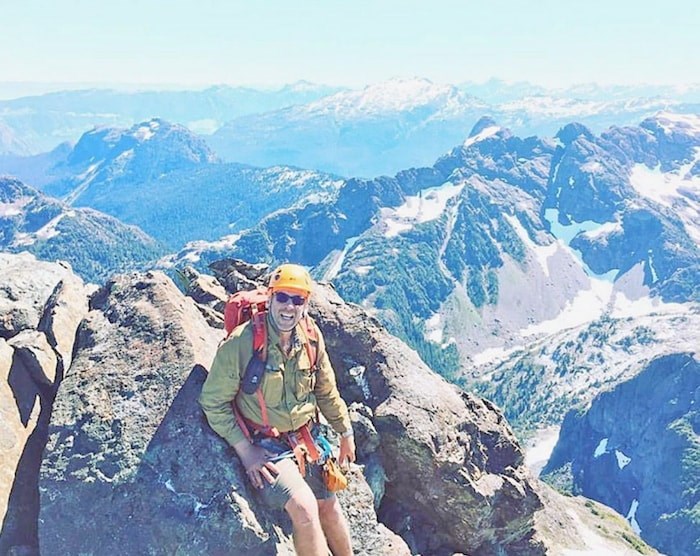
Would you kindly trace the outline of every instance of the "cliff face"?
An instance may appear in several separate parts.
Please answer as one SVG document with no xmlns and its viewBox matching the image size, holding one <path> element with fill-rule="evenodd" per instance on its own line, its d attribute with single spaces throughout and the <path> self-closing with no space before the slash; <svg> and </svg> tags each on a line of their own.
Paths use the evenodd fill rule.
<svg viewBox="0 0 700 556">
<path fill-rule="evenodd" d="M 46 438 L 54 396 L 66 369 L 70 367 L 76 330 L 87 309 L 88 290 L 80 279 L 73 274 L 69 267 L 57 264 L 40 262 L 29 254 L 13 255 L 0 253 L 0 273 L 2 277 L 0 288 L 0 519 L 2 526 L 0 537 L 0 554 L 5 554 L 11 545 L 33 545 L 37 536 L 38 486 L 38 471 Z"/>
<path fill-rule="evenodd" d="M 700 516 L 697 511 L 700 499 L 700 364 L 694 354 L 679 353 L 654 359 L 640 374 L 594 399 L 589 409 L 583 413 L 571 412 L 566 416 L 560 434 L 560 439 L 543 473 L 556 481 L 567 481 L 575 492 L 602 502 L 628 517 L 644 539 L 664 552 L 675 555 L 697 554 L 700 547 Z"/>
<path fill-rule="evenodd" d="M 0 342 L 0 369 L 10 372 L 12 392 L 0 398 L 4 425 L 15 422 L 14 431 L 31 430 L 27 416 L 41 421 L 40 434 L 31 445 L 18 437 L 13 458 L 2 459 L 3 503 L 11 501 L 4 516 L 0 548 L 5 552 L 88 554 L 221 554 L 233 551 L 264 555 L 293 553 L 287 518 L 260 506 L 233 451 L 209 429 L 196 401 L 221 335 L 216 316 L 222 290 L 214 280 L 189 273 L 191 298 L 184 296 L 162 272 L 116 276 L 96 292 L 75 288 L 73 298 L 57 285 L 67 269 L 52 264 L 52 275 L 22 322 Z M 358 554 L 524 554 L 561 554 L 564 547 L 587 545 L 583 533 L 562 534 L 574 522 L 554 518 L 542 501 L 573 514 L 572 506 L 530 477 L 523 465 L 523 455 L 500 411 L 487 402 L 461 391 L 431 372 L 417 355 L 356 306 L 346 304 L 328 287 L 319 285 L 311 311 L 324 333 L 344 398 L 349 401 L 358 441 L 359 464 L 353 467 L 350 487 L 340 495 Z M 261 275 L 261 269 L 239 267 L 245 274 L 224 265 L 221 271 L 229 282 L 247 283 Z M 35 298 L 28 294 L 8 296 L 2 307 L 2 323 L 18 314 L 16 297 Z M 36 261 L 31 259 L 12 272 L 30 285 Z M 26 336 L 37 339 L 34 344 L 19 340 Z M 19 493 L 32 503 L 18 503 Z"/>
</svg>

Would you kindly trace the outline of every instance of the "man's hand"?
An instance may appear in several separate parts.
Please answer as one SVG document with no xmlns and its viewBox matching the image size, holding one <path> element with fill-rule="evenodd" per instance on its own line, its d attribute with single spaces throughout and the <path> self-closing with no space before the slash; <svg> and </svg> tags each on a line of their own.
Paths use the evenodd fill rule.
<svg viewBox="0 0 700 556">
<path fill-rule="evenodd" d="M 356 448 L 353 434 L 349 436 L 341 436 L 340 441 L 340 447 L 338 459 L 339 464 L 343 467 L 347 467 L 350 462 L 355 462 L 356 456 L 355 454 Z"/>
<path fill-rule="evenodd" d="M 263 448 L 252 444 L 246 440 L 236 444 L 234 447 L 242 463 L 246 470 L 246 474 L 254 487 L 261 489 L 264 487 L 264 480 L 271 484 L 275 481 L 279 471 L 273 462 L 267 460 L 272 455 Z"/>
</svg>

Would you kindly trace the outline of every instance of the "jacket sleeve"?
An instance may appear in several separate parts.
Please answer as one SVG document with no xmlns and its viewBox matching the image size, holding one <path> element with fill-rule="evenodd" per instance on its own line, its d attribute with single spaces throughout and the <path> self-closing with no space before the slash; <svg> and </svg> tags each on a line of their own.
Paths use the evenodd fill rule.
<svg viewBox="0 0 700 556">
<path fill-rule="evenodd" d="M 352 427 L 346 403 L 341 397 L 336 385 L 336 377 L 326 350 L 325 341 L 319 329 L 318 333 L 317 378 L 314 393 L 319 408 L 321 412 L 336 432 L 341 433 L 351 430 Z"/>
<path fill-rule="evenodd" d="M 238 442 L 246 439 L 236 420 L 232 405 L 240 384 L 240 363 L 238 355 L 240 350 L 236 349 L 236 343 L 240 341 L 240 337 L 232 337 L 221 345 L 217 352 L 199 398 L 199 402 L 212 429 L 225 439 L 232 446 Z"/>
</svg>

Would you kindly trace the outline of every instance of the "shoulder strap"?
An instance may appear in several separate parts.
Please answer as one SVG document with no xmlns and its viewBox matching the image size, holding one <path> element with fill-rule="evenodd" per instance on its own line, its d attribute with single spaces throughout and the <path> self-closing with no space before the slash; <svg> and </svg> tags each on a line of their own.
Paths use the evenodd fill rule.
<svg viewBox="0 0 700 556">
<path fill-rule="evenodd" d="M 317 349 L 319 341 L 317 330 L 312 319 L 308 315 L 303 318 L 306 338 L 305 346 L 312 370 L 315 370 L 317 361 Z"/>
<path fill-rule="evenodd" d="M 261 360 L 266 362 L 267 358 L 267 337 L 266 316 L 266 312 L 255 311 L 252 317 L 253 337 L 253 346 L 254 356 L 259 354 Z"/>
</svg>

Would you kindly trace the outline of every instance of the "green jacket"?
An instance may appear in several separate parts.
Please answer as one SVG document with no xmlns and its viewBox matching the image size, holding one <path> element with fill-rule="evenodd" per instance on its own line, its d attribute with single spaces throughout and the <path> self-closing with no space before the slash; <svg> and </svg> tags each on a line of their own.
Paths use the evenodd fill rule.
<svg viewBox="0 0 700 556">
<path fill-rule="evenodd" d="M 282 432 L 296 430 L 315 416 L 317 406 L 336 432 L 342 433 L 351 429 L 347 406 L 340 396 L 336 384 L 335 374 L 329 359 L 322 334 L 318 330 L 317 371 L 313 373 L 304 343 L 308 341 L 303 326 L 299 323 L 294 331 L 297 339 L 288 358 L 284 356 L 279 344 L 279 334 L 267 315 L 267 363 L 261 386 L 267 409 L 269 424 Z M 232 445 L 246 438 L 238 425 L 231 405 L 239 389 L 240 382 L 253 352 L 253 339 L 252 326 L 250 321 L 235 329 L 227 340 L 220 345 L 198 399 L 212 429 Z M 256 394 L 248 395 L 242 392 L 238 397 L 238 407 L 245 417 L 257 423 L 264 423 Z"/>
</svg>

